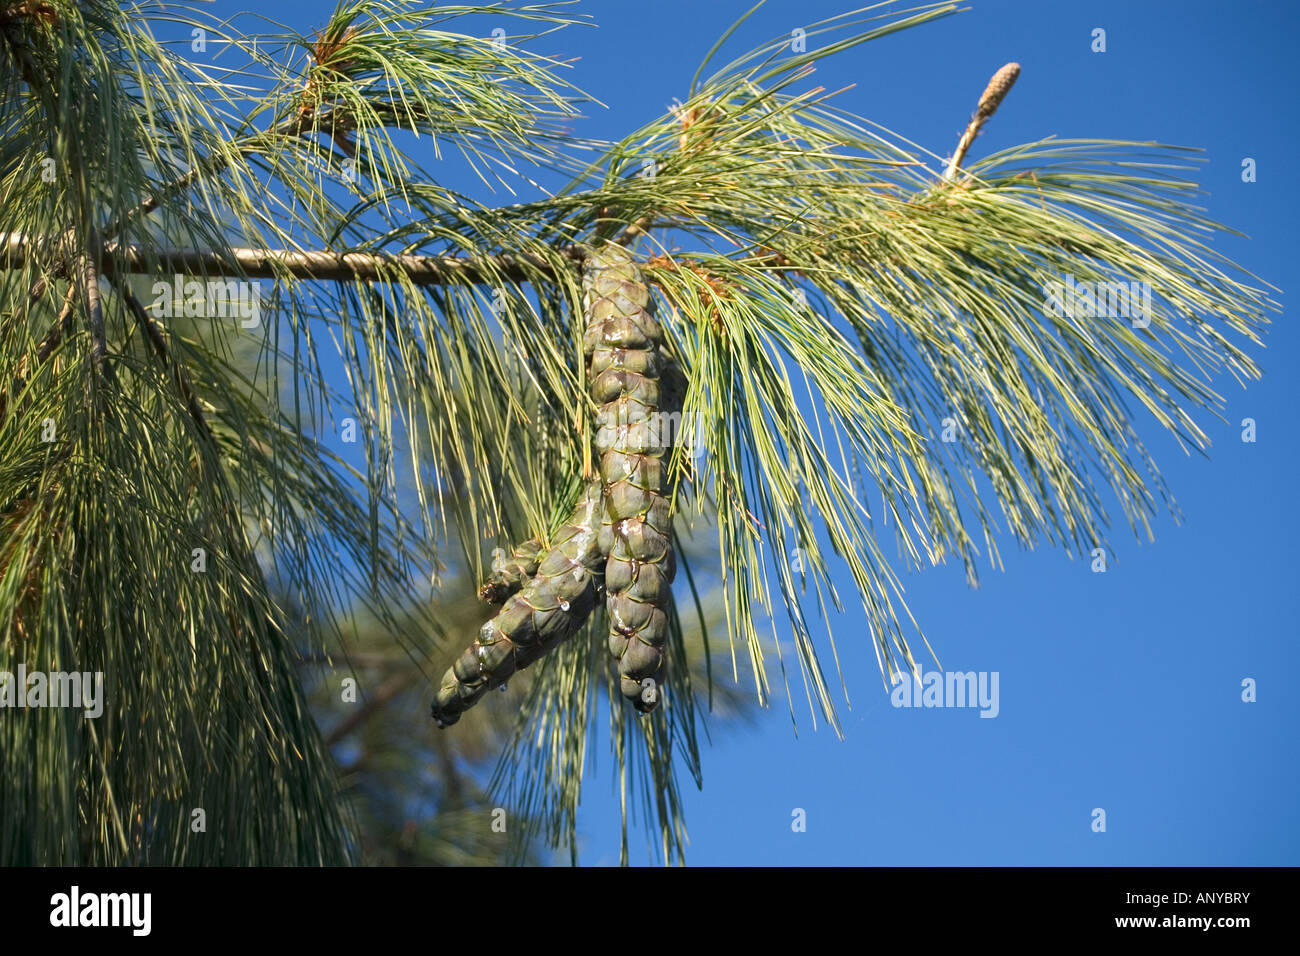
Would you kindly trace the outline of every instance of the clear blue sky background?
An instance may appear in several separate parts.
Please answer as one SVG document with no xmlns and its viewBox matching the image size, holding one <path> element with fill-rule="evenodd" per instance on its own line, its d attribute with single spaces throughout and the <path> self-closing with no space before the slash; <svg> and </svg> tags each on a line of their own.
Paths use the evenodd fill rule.
<svg viewBox="0 0 1300 956">
<path fill-rule="evenodd" d="M 1151 545 L 1118 531 L 1112 565 L 1104 575 L 1051 549 L 1023 554 L 1004 538 L 1005 574 L 986 573 L 978 590 L 967 589 L 956 566 L 907 577 L 908 601 L 947 670 L 999 671 L 1002 709 L 996 719 L 979 719 L 975 710 L 895 710 L 884 693 L 864 625 L 848 614 L 835 623 L 853 709 L 842 710 L 846 739 L 812 729 L 805 703 L 798 704 L 799 738 L 782 701 L 749 729 L 721 732 L 705 755 L 705 787 L 685 794 L 692 864 L 1300 864 L 1297 733 L 1300 729 L 1295 474 L 1299 443 L 1295 329 L 1283 314 L 1258 355 L 1266 377 L 1244 391 L 1229 378 L 1215 383 L 1228 400 L 1227 423 L 1201 416 L 1214 443 L 1210 458 L 1189 458 L 1151 426 L 1143 430 L 1187 518 L 1183 525 L 1162 517 Z M 989 75 L 1006 61 L 1022 63 L 1022 78 L 971 155 L 1052 135 L 1158 141 L 1206 148 L 1208 161 L 1199 173 L 1210 215 L 1251 237 L 1215 239 L 1217 247 L 1287 293 L 1296 286 L 1297 33 L 1300 6 L 1290 3 L 973 1 L 969 12 L 878 41 L 820 63 L 817 81 L 828 88 L 857 84 L 839 104 L 943 155 L 951 151 Z M 577 124 L 579 134 L 617 139 L 683 96 L 700 58 L 747 4 L 734 1 L 581 2 L 600 28 L 570 29 L 545 41 L 547 50 L 579 57 L 571 78 L 610 107 Z M 581 818 L 583 863 L 617 861 L 618 808 L 603 754 L 600 773 L 588 781 Z M 825 0 L 771 0 L 734 40 L 734 52 L 852 6 Z M 320 25 L 325 9 L 295 0 L 271 13 L 298 26 Z M 1241 182 L 1242 157 L 1258 161 L 1258 182 Z M 1258 421 L 1257 443 L 1239 440 L 1244 416 Z M 1258 681 L 1258 703 L 1241 702 L 1242 679 Z M 1106 29 L 1107 53 L 1091 53 L 1091 30 Z M 1107 832 L 1092 833 L 1090 812 L 1106 809 Z M 791 832 L 792 809 L 806 810 L 807 832 Z M 637 841 L 633 861 L 649 860 Z"/>
</svg>

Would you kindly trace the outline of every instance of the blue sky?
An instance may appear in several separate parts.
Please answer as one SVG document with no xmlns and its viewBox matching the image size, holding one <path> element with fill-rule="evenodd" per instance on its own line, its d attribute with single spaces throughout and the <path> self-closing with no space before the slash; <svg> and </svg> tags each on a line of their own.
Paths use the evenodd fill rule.
<svg viewBox="0 0 1300 956">
<path fill-rule="evenodd" d="M 706 754 L 703 792 L 684 781 L 691 864 L 1215 865 L 1300 863 L 1297 681 L 1300 677 L 1294 479 L 1298 446 L 1295 330 L 1283 313 L 1256 354 L 1266 377 L 1244 390 L 1229 378 L 1215 383 L 1228 402 L 1225 422 L 1199 417 L 1214 443 L 1209 458 L 1188 457 L 1148 421 L 1142 431 L 1186 517 L 1183 525 L 1162 516 L 1152 545 L 1119 530 L 1105 575 L 1055 550 L 1021 552 L 1003 536 L 1004 573 L 984 573 L 979 590 L 968 589 L 957 566 L 907 576 L 907 600 L 947 670 L 999 672 L 1000 712 L 994 720 L 963 709 L 895 709 L 885 695 L 864 626 L 849 613 L 834 622 L 853 708 L 841 708 L 846 740 L 812 728 L 805 703 L 797 703 L 798 738 L 782 700 L 750 729 L 718 731 Z M 942 155 L 951 151 L 988 77 L 1006 61 L 1019 61 L 1024 72 L 971 156 L 1051 135 L 1156 141 L 1202 147 L 1208 160 L 1199 172 L 1209 215 L 1251 237 L 1215 237 L 1214 246 L 1286 293 L 1295 285 L 1297 189 L 1294 177 L 1297 6 L 1287 3 L 973 1 L 963 14 L 871 43 L 818 64 L 817 82 L 829 88 L 857 84 L 838 103 Z M 599 29 L 571 29 L 545 40 L 547 51 L 579 57 L 571 79 L 608 105 L 577 125 L 578 134 L 617 139 L 682 98 L 701 57 L 748 3 L 583 1 Z M 581 818 L 583 863 L 617 861 L 618 806 L 603 754 L 600 773 L 588 780 Z M 733 41 L 735 52 L 851 6 L 822 0 L 771 0 Z M 294 1 L 275 14 L 303 27 L 324 19 L 322 8 Z M 1257 182 L 1241 182 L 1242 158 L 1257 160 Z M 1242 443 L 1240 421 L 1257 421 L 1257 442 Z M 1106 53 L 1091 52 L 1092 30 L 1106 30 Z M 1245 678 L 1257 681 L 1257 702 L 1240 700 Z M 1091 831 L 1093 808 L 1106 810 L 1106 832 Z M 791 832 L 794 809 L 806 811 L 806 832 Z M 634 841 L 634 863 L 650 860 Z"/>
<path fill-rule="evenodd" d="M 1116 532 L 1115 559 L 1103 575 L 1053 549 L 1022 553 L 1004 538 L 1005 573 L 986 573 L 973 591 L 955 566 L 908 576 L 908 600 L 947 670 L 999 671 L 1000 713 L 982 720 L 973 709 L 895 709 L 884 694 L 865 631 L 847 614 L 834 622 L 853 708 L 842 713 L 846 740 L 812 727 L 801 702 L 797 740 L 786 707 L 779 703 L 750 731 L 724 732 L 706 754 L 704 791 L 686 793 L 690 864 L 1083 865 L 1297 864 L 1300 860 L 1297 675 L 1296 521 L 1293 492 L 1297 452 L 1296 335 L 1283 313 L 1259 355 L 1266 377 L 1244 390 L 1229 379 L 1217 384 L 1228 401 L 1227 424 L 1202 417 L 1214 443 L 1209 459 L 1190 458 L 1150 426 L 1144 430 L 1185 515 L 1184 524 L 1161 518 L 1153 545 Z M 952 149 L 989 75 L 1008 60 L 1023 65 L 1019 83 L 972 152 L 974 156 L 1048 136 L 1149 140 L 1204 147 L 1208 161 L 1199 175 L 1210 216 L 1250 236 L 1249 241 L 1219 236 L 1214 245 L 1287 293 L 1294 284 L 1297 189 L 1288 164 L 1297 142 L 1296 8 L 1290 4 L 977 2 L 969 12 L 871 43 L 819 64 L 816 81 L 829 88 L 856 83 L 839 104 L 943 155 Z M 703 52 L 747 4 L 667 1 L 654 4 L 584 3 L 601 25 L 598 31 L 572 31 L 576 81 L 611 107 L 590 122 L 594 133 L 613 137 L 659 113 L 684 90 Z M 617 809 L 605 780 L 590 781 L 583 807 L 584 863 L 616 860 Z M 735 49 L 849 8 L 848 4 L 773 0 L 748 24 Z M 1241 158 L 1257 160 L 1258 181 L 1241 182 Z M 1240 441 L 1243 417 L 1257 420 L 1257 442 Z M 1258 702 L 1243 703 L 1241 680 L 1257 680 Z M 1107 52 L 1090 51 L 1095 27 L 1106 29 Z M 1106 809 L 1106 833 L 1093 833 L 1091 812 Z M 806 810 L 806 832 L 792 832 L 793 809 Z"/>
</svg>

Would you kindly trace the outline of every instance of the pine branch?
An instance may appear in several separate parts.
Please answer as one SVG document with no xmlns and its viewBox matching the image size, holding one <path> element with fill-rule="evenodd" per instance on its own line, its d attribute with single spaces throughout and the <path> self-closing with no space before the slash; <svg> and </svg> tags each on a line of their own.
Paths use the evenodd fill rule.
<svg viewBox="0 0 1300 956">
<path fill-rule="evenodd" d="M 109 277 L 132 274 L 153 275 L 170 272 L 201 276 L 279 279 L 289 277 L 304 280 L 333 281 L 369 280 L 390 281 L 399 274 L 416 286 L 495 283 L 503 279 L 523 284 L 537 280 L 557 281 L 559 277 L 551 263 L 537 256 L 512 252 L 480 257 L 394 254 L 379 252 L 267 249 L 236 247 L 224 251 L 174 248 L 148 251 L 140 245 L 109 242 L 104 245 L 100 268 Z M 26 266 L 33 243 L 27 236 L 9 234 L 0 248 L 0 269 L 18 270 Z M 772 252 L 747 259 L 749 267 L 778 271 L 795 271 L 782 255 Z M 572 244 L 558 250 L 577 269 L 588 255 L 584 247 Z M 626 246 L 642 228 L 640 219 L 610 242 Z M 677 262 L 687 262 L 691 257 L 679 257 Z"/>
<path fill-rule="evenodd" d="M 97 370 L 103 372 L 107 357 L 107 349 L 103 310 L 99 284 L 99 271 L 91 254 L 88 250 L 83 255 L 81 269 L 85 290 L 88 321 L 92 339 L 92 360 Z"/>
<path fill-rule="evenodd" d="M 70 282 L 64 302 L 55 324 L 43 338 L 37 349 L 37 364 L 43 363 L 69 333 L 72 328 L 72 316 L 75 299 L 76 285 Z"/>
<path fill-rule="evenodd" d="M 150 252 L 140 245 L 120 245 L 111 241 L 103 246 L 100 266 L 106 275 L 176 273 L 211 276 L 236 275 L 245 278 L 283 278 L 287 276 L 307 280 L 349 281 L 357 279 L 383 281 L 403 274 L 413 285 L 478 284 L 507 280 L 524 283 L 536 278 L 556 278 L 551 264 L 535 256 L 509 253 L 485 257 L 425 256 L 367 252 L 299 251 L 280 249 L 235 248 L 223 251 L 192 249 L 162 249 Z M 0 251 L 0 268 L 19 269 L 27 263 L 33 242 L 26 236 L 8 234 Z M 577 266 L 585 255 L 578 246 L 566 247 L 560 252 Z"/>
</svg>

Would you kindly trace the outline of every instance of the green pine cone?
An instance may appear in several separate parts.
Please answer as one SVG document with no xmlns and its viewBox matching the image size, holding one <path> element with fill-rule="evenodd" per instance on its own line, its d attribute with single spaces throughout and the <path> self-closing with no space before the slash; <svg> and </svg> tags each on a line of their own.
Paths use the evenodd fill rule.
<svg viewBox="0 0 1300 956">
<path fill-rule="evenodd" d="M 618 667 L 621 693 L 641 712 L 653 711 L 660 698 L 666 652 L 671 586 L 675 570 L 666 475 L 675 425 L 680 425 L 680 394 L 674 362 L 660 349 L 664 336 L 654 313 L 654 303 L 639 268 L 623 248 L 611 244 L 587 259 L 584 272 L 588 320 L 584 335 L 593 398 L 598 404 L 595 441 L 606 498 L 599 545 L 608 555 L 605 571 L 606 605 L 610 626 L 608 645 Z"/>
<path fill-rule="evenodd" d="M 480 587 L 478 593 L 479 598 L 487 603 L 497 605 L 516 592 L 536 575 L 541 557 L 542 541 L 532 538 L 517 546 L 509 557 L 505 558 L 499 565 L 495 564 L 492 571 Z"/>
<path fill-rule="evenodd" d="M 598 544 L 603 499 L 600 481 L 589 482 L 571 516 L 555 537 L 555 543 L 536 566 L 536 574 L 525 586 L 509 597 L 495 617 L 484 624 L 477 638 L 445 673 L 431 712 L 441 727 L 452 725 L 491 688 L 503 685 L 516 670 L 528 666 L 577 631 L 593 611 L 604 572 L 605 556 Z"/>
</svg>

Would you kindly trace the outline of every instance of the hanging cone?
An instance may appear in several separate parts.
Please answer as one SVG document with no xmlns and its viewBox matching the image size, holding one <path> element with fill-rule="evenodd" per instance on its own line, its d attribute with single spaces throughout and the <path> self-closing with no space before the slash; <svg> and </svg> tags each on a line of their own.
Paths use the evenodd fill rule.
<svg viewBox="0 0 1300 956">
<path fill-rule="evenodd" d="M 620 690 L 642 713 L 655 709 L 661 696 L 675 558 L 671 547 L 667 467 L 673 436 L 679 423 L 683 380 L 672 358 L 661 350 L 662 335 L 642 273 L 625 250 L 613 243 L 588 258 L 584 271 L 587 310 L 584 343 L 593 398 L 598 406 L 595 439 L 601 478 L 587 484 L 575 510 L 544 557 L 536 539 L 523 543 L 494 569 L 480 589 L 480 598 L 503 606 L 444 676 L 431 712 L 441 726 L 449 726 L 485 694 L 571 636 L 587 620 L 604 585 L 610 628 L 608 643 L 618 667 Z"/>
<path fill-rule="evenodd" d="M 432 716 L 444 727 L 452 724 L 490 689 L 502 685 L 519 669 L 528 666 L 576 632 L 585 622 L 594 607 L 604 568 L 604 555 L 598 544 L 603 497 L 599 481 L 589 482 L 567 523 L 557 533 L 554 545 L 539 562 L 536 575 L 516 593 L 507 599 L 498 614 L 482 626 L 478 638 L 468 647 L 445 674 L 432 708 Z"/>
<path fill-rule="evenodd" d="M 584 269 L 588 321 L 584 337 L 593 398 L 599 407 L 595 440 L 606 498 L 600 545 L 609 554 L 605 570 L 606 606 L 610 627 L 607 644 L 617 663 L 621 693 L 643 713 L 655 709 L 661 695 L 675 557 L 671 545 L 667 469 L 672 439 L 680 420 L 679 388 L 669 386 L 676 368 L 662 348 L 663 337 L 642 272 L 623 248 L 612 244 L 588 257 Z"/>
</svg>

